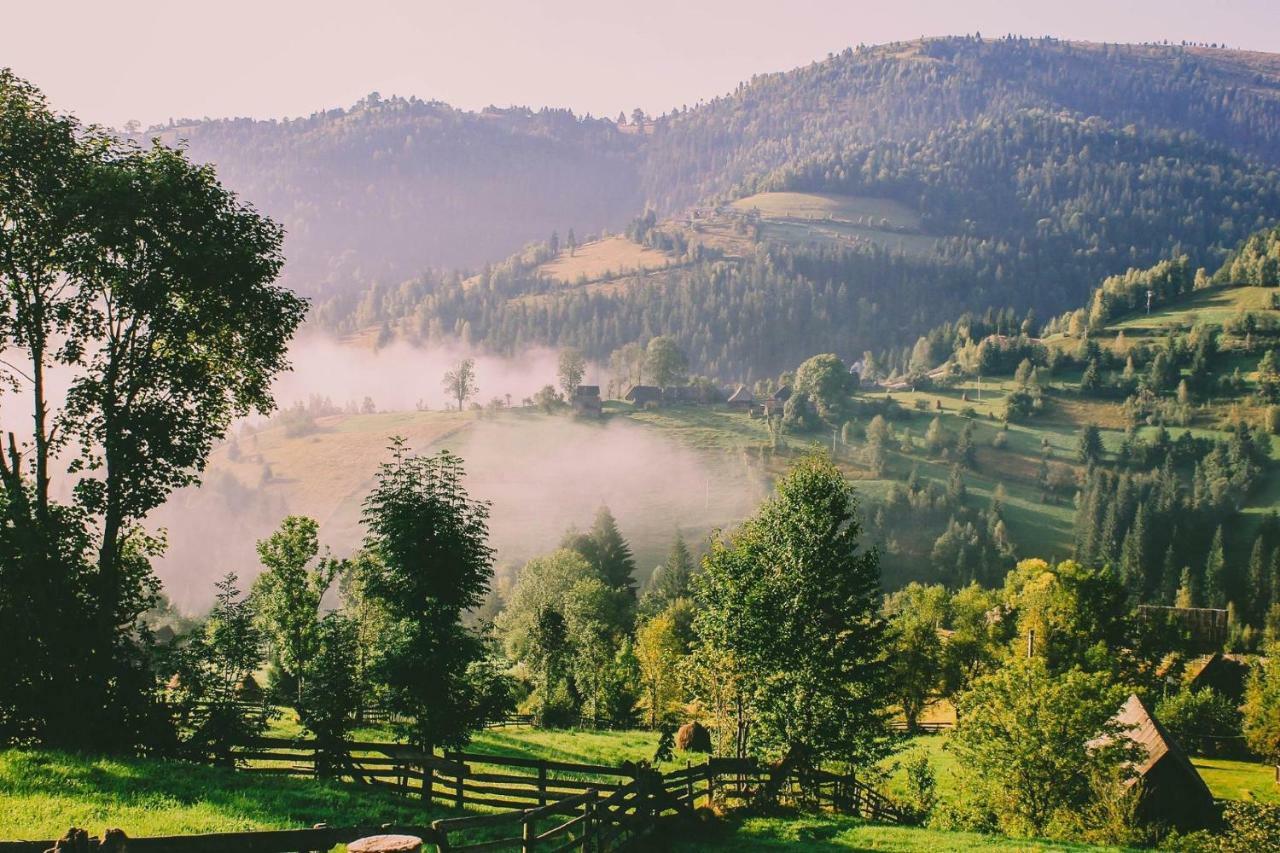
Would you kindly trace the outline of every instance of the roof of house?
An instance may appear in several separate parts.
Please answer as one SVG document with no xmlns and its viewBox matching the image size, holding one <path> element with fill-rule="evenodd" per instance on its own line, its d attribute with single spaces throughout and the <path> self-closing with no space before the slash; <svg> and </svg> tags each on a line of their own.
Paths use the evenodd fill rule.
<svg viewBox="0 0 1280 853">
<path fill-rule="evenodd" d="M 582 397 L 598 397 L 601 393 L 598 385 L 578 385 L 575 389 L 574 396 L 579 398 Z"/>
<path fill-rule="evenodd" d="M 775 391 L 773 393 L 769 399 L 778 402 L 784 402 L 789 399 L 792 393 L 792 389 L 790 385 L 783 385 Z"/>
<path fill-rule="evenodd" d="M 631 402 L 656 400 L 661 398 L 661 390 L 658 386 L 644 385 L 631 385 L 624 395 L 624 399 Z"/>
<path fill-rule="evenodd" d="M 739 384 L 733 393 L 729 397 L 727 402 L 732 403 L 747 403 L 754 402 L 754 394 L 743 384 Z"/>
<path fill-rule="evenodd" d="M 1136 694 L 1131 694 L 1113 721 L 1128 727 L 1125 734 L 1141 748 L 1142 752 L 1134 766 L 1135 776 L 1125 784 L 1131 785 L 1151 772 L 1158 765 L 1166 761 L 1175 764 L 1185 783 L 1207 798 L 1212 799 L 1211 793 L 1196 769 L 1173 737 L 1159 722 Z"/>
</svg>

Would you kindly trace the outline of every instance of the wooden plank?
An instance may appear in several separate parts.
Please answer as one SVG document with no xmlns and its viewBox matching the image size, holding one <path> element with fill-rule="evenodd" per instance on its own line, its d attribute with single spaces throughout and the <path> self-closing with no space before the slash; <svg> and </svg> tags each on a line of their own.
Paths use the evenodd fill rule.
<svg viewBox="0 0 1280 853">
<path fill-rule="evenodd" d="M 522 839 L 519 835 L 514 837 L 498 839 L 458 846 L 451 844 L 447 849 L 453 853 L 476 853 L 503 848 L 513 845 L 522 845 Z"/>
</svg>

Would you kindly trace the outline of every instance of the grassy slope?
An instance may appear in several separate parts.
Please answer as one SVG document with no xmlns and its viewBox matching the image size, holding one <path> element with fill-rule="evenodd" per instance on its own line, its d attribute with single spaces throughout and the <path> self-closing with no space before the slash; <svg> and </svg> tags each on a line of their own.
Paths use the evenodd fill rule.
<svg viewBox="0 0 1280 853">
<path fill-rule="evenodd" d="M 740 212 L 757 212 L 764 224 L 764 240 L 794 243 L 837 243 L 861 240 L 875 243 L 889 249 L 924 254 L 931 252 L 937 244 L 933 237 L 920 234 L 920 217 L 907 206 L 887 199 L 818 193 L 783 192 L 766 192 L 733 201 L 731 207 Z"/>
<path fill-rule="evenodd" d="M 131 836 L 306 827 L 322 821 L 337 825 L 397 823 L 421 824 L 450 813 L 445 807 L 430 810 L 385 791 L 306 779 L 266 777 L 177 761 L 91 758 L 36 751 L 0 750 L 0 839 L 57 837 L 73 824 L 97 832 L 108 827 L 121 827 Z M 629 760 L 652 759 L 658 734 L 641 731 L 605 732 L 551 731 L 516 728 L 480 732 L 469 750 L 506 756 L 616 765 Z M 278 719 L 270 733 L 279 737 L 298 734 L 296 723 Z M 358 732 L 359 737 L 384 738 L 388 733 L 374 729 Z"/>
<path fill-rule="evenodd" d="M 571 256 L 567 250 L 561 252 L 556 258 L 541 265 L 538 269 L 539 273 L 563 283 L 572 285 L 582 280 L 591 281 L 662 268 L 675 261 L 674 257 L 665 252 L 637 244 L 622 236 L 613 236 L 582 245 L 576 249 Z"/>
<path fill-rule="evenodd" d="M 1275 784 L 1273 768 L 1265 763 L 1211 758 L 1194 757 L 1193 763 L 1217 799 L 1251 800 L 1280 805 L 1280 785 Z M 912 750 L 923 750 L 929 757 L 937 778 L 939 798 L 944 801 L 956 797 L 961 783 L 955 758 L 947 748 L 947 735 L 923 735 L 913 739 L 903 752 L 885 762 L 885 766 L 890 772 L 888 783 L 889 790 L 899 793 L 905 792 L 905 774 L 901 766 L 901 758 Z"/>
<path fill-rule="evenodd" d="M 89 758 L 51 753 L 12 750 L 0 753 L 0 838 L 48 839 L 61 835 L 70 826 L 80 826 L 96 833 L 108 827 L 119 827 L 132 836 L 308 827 L 323 821 L 338 825 L 397 823 L 420 824 L 445 814 L 443 808 L 428 812 L 420 804 L 395 797 L 388 792 L 320 781 L 252 776 L 228 770 L 173 761 Z"/>
<path fill-rule="evenodd" d="M 670 851 L 708 851 L 807 851 L 811 853 L 837 853 L 872 850 L 936 853 L 940 851 L 1012 850 L 1023 851 L 1064 851 L 1117 849 L 1070 844 L 1043 842 L 919 828 L 868 824 L 849 817 L 791 817 L 749 818 L 706 827 L 702 832 L 671 841 Z"/>
</svg>

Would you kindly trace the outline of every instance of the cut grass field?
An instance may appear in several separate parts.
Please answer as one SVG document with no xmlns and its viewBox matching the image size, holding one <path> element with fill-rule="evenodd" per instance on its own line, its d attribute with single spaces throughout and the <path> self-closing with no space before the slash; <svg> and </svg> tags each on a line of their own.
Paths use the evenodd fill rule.
<svg viewBox="0 0 1280 853">
<path fill-rule="evenodd" d="M 826 219 L 847 222 L 886 220 L 891 226 L 915 229 L 921 226 L 920 216 L 907 206 L 892 200 L 881 198 L 822 193 L 786 192 L 764 192 L 738 199 L 730 206 L 741 212 L 757 211 L 765 218 L 804 219 Z"/>
<path fill-rule="evenodd" d="M 611 277 L 663 268 L 674 262 L 675 258 L 665 252 L 638 244 L 623 236 L 614 236 L 578 246 L 572 255 L 567 250 L 563 251 L 554 259 L 539 266 L 538 273 L 563 283 L 573 285 L 585 280 L 589 282 Z"/>
<path fill-rule="evenodd" d="M 758 213 L 764 224 L 764 240 L 796 244 L 870 242 L 888 249 L 926 255 L 935 249 L 936 239 L 919 233 L 921 219 L 917 213 L 901 203 L 887 199 L 833 194 L 790 192 L 765 192 L 737 200 L 730 205 L 737 211 Z"/>
</svg>

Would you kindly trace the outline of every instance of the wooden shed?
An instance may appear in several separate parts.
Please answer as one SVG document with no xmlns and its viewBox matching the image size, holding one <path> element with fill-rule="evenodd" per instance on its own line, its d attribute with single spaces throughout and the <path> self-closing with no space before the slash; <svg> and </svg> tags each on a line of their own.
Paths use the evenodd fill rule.
<svg viewBox="0 0 1280 853">
<path fill-rule="evenodd" d="M 754 406 L 755 402 L 754 395 L 746 385 L 740 384 L 727 399 L 727 403 L 730 408 L 748 410 Z"/>
<path fill-rule="evenodd" d="M 1131 695 L 1113 720 L 1127 727 L 1126 734 L 1141 750 L 1133 768 L 1135 774 L 1126 784 L 1126 788 L 1141 783 L 1139 813 L 1144 820 L 1186 830 L 1204 827 L 1213 820 L 1215 809 L 1212 793 L 1180 746 L 1154 716 L 1137 695 Z"/>
<path fill-rule="evenodd" d="M 571 403 L 575 415 L 599 417 L 602 413 L 602 401 L 599 386 L 593 385 L 579 385 L 575 388 Z"/>
<path fill-rule="evenodd" d="M 646 385 L 631 385 L 624 395 L 623 399 L 638 407 L 658 404 L 662 399 L 662 391 L 658 386 Z"/>
</svg>

